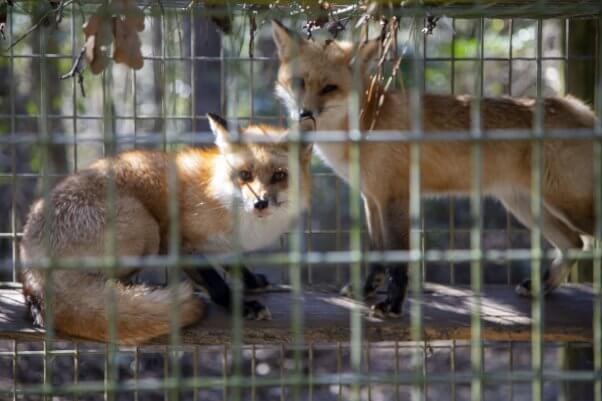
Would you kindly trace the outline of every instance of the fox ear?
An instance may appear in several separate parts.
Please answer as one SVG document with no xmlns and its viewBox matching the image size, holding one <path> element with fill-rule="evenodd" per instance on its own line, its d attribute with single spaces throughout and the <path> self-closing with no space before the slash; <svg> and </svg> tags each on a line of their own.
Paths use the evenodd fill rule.
<svg viewBox="0 0 602 401">
<path fill-rule="evenodd" d="M 378 39 L 373 39 L 364 42 L 360 44 L 355 55 L 356 60 L 358 60 L 361 64 L 362 68 L 366 68 L 371 65 L 371 63 L 375 61 L 379 54 L 381 46 L 381 41 Z"/>
<path fill-rule="evenodd" d="M 294 54 L 306 41 L 297 33 L 284 26 L 279 20 L 272 20 L 273 36 L 278 52 L 279 60 L 284 61 L 290 59 Z"/>
<path fill-rule="evenodd" d="M 220 116 L 212 113 L 208 113 L 207 116 L 211 129 L 215 137 L 215 143 L 221 150 L 226 149 L 230 144 L 230 135 L 227 124 L 226 120 Z"/>
</svg>

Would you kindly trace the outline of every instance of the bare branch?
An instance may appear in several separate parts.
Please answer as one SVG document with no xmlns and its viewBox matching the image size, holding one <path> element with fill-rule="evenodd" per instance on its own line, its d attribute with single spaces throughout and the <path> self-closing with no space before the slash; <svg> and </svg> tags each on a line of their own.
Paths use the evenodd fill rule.
<svg viewBox="0 0 602 401">
<path fill-rule="evenodd" d="M 63 12 L 64 8 L 74 2 L 72 0 L 66 0 L 62 1 L 56 9 L 51 8 L 44 13 L 34 25 L 29 28 L 26 32 L 12 42 L 5 50 L 10 50 L 27 37 L 33 32 L 37 30 L 46 20 L 48 16 L 54 13 L 57 15 Z"/>
<path fill-rule="evenodd" d="M 256 19 L 254 14 L 250 13 L 252 14 L 249 14 L 250 26 L 250 30 L 249 51 L 249 57 L 252 58 L 254 57 L 254 51 L 255 33 L 257 29 Z"/>
<path fill-rule="evenodd" d="M 78 83 L 83 97 L 87 97 L 86 96 L 84 85 L 84 79 L 82 73 L 86 66 L 84 54 L 85 56 L 86 48 L 87 47 L 83 46 L 75 60 L 73 65 L 70 71 L 59 78 L 63 80 L 70 78 L 77 78 Z"/>
<path fill-rule="evenodd" d="M 438 20 L 442 17 L 438 16 L 434 16 L 431 15 L 427 16 L 427 19 L 425 27 L 422 28 L 421 32 L 426 35 L 432 35 L 433 31 L 436 28 Z"/>
</svg>

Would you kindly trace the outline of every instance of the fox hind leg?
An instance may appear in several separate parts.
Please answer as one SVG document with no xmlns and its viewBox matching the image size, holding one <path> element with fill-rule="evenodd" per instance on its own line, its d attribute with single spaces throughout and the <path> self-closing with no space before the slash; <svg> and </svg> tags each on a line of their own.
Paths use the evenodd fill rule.
<svg viewBox="0 0 602 401">
<path fill-rule="evenodd" d="M 544 285 L 544 292 L 546 293 L 560 286 L 569 274 L 571 268 L 574 264 L 574 261 L 567 258 L 566 253 L 569 249 L 578 249 L 582 247 L 582 242 L 579 233 L 574 230 L 558 218 L 550 211 L 550 207 L 544 203 L 542 210 L 542 233 L 545 239 L 549 241 L 557 250 L 557 256 L 552 262 L 549 269 L 543 273 L 542 278 Z M 530 194 L 523 191 L 515 190 L 513 191 L 508 191 L 498 195 L 504 206 L 523 224 L 531 230 L 535 225 L 535 220 L 531 211 L 531 201 Z M 531 280 L 526 279 L 515 288 L 518 294 L 527 296 L 531 296 Z"/>
</svg>

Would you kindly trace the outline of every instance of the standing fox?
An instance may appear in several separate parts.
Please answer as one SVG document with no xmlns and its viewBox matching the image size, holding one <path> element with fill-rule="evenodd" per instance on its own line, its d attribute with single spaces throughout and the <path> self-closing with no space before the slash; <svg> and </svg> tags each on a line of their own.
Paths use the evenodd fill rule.
<svg viewBox="0 0 602 401">
<path fill-rule="evenodd" d="M 292 119 L 307 118 L 313 120 L 317 131 L 348 130 L 349 104 L 353 86 L 353 63 L 360 63 L 363 87 L 379 94 L 379 88 L 370 87 L 369 65 L 378 55 L 381 43 L 375 39 L 356 46 L 348 42 L 333 41 L 317 42 L 304 39 L 274 20 L 273 31 L 280 61 L 276 92 L 288 108 Z M 542 223 L 543 235 L 559 252 L 544 275 L 544 289 L 549 291 L 559 286 L 565 278 L 573 262 L 566 257 L 566 250 L 584 247 L 580 235 L 592 236 L 594 223 L 593 176 L 593 147 L 591 141 L 551 140 L 543 144 L 542 196 L 543 200 Z M 410 148 L 408 143 L 373 143 L 362 143 L 360 150 L 361 188 L 372 246 L 378 249 L 408 249 L 409 225 L 408 213 L 409 197 Z M 532 147 L 531 142 L 525 140 L 485 142 L 482 147 L 483 157 L 482 187 L 485 194 L 496 197 L 517 219 L 530 229 L 534 224 L 530 199 Z M 421 186 L 426 194 L 467 194 L 471 188 L 471 144 L 463 142 L 429 142 L 421 146 Z M 382 105 L 362 91 L 360 125 L 361 131 L 376 130 L 408 131 L 413 127 L 408 95 L 389 91 L 384 93 Z M 470 108 L 471 100 L 468 96 L 425 95 L 422 100 L 422 126 L 426 134 L 449 131 L 467 131 L 471 128 Z M 483 129 L 531 129 L 534 118 L 535 101 L 531 99 L 484 98 L 481 107 Z M 551 97 L 544 100 L 544 129 L 592 128 L 596 123 L 596 117 L 586 105 L 573 97 Z M 376 315 L 400 316 L 407 286 L 407 268 L 403 265 L 390 265 L 386 299 L 372 307 Z M 317 153 L 343 178 L 347 180 L 349 168 L 349 148 L 347 143 L 317 143 Z M 383 281 L 385 268 L 375 263 L 366 279 L 363 290 L 366 296 L 371 295 Z M 518 293 L 530 294 L 530 283 L 527 279 L 517 287 Z"/>
<path fill-rule="evenodd" d="M 49 284 L 43 270 L 36 269 L 35 263 L 43 257 L 101 257 L 104 252 L 105 233 L 114 234 L 118 256 L 142 256 L 167 254 L 170 219 L 168 211 L 168 171 L 170 160 L 174 162 L 179 185 L 178 197 L 180 238 L 183 251 L 190 253 L 231 251 L 238 242 L 243 250 L 254 250 L 274 242 L 289 226 L 300 211 L 290 207 L 288 191 L 288 154 L 284 129 L 260 125 L 250 126 L 240 132 L 243 138 L 253 135 L 267 138 L 261 143 L 238 144 L 232 141 L 224 120 L 214 115 L 209 115 L 209 121 L 216 138 L 216 148 L 188 148 L 172 155 L 157 151 L 130 151 L 96 162 L 92 166 L 66 178 L 51 192 L 47 200 L 39 200 L 33 206 L 28 216 L 20 252 L 25 268 L 22 274 L 24 295 L 35 322 L 43 327 L 45 311 L 49 306 L 46 295 L 46 285 L 52 285 L 52 308 L 54 324 L 57 330 L 68 335 L 103 341 L 109 340 L 107 298 L 110 289 L 109 280 L 101 271 L 55 270 Z M 117 269 L 118 282 L 113 283 L 117 311 L 116 324 L 118 340 L 124 344 L 135 344 L 170 332 L 170 293 L 168 289 L 154 288 L 144 285 L 128 285 L 123 282 L 138 269 Z M 207 288 L 212 299 L 221 306 L 230 307 L 230 290 L 222 277 L 215 270 L 190 268 L 185 270 L 194 282 Z M 189 283 L 184 283 L 177 288 L 181 324 L 190 325 L 202 317 L 205 306 L 194 296 Z M 301 207 L 307 207 L 310 195 L 310 145 L 300 152 Z M 247 289 L 259 289 L 267 285 L 266 278 L 243 269 L 243 281 Z M 249 301 L 244 306 L 246 317 L 269 318 L 269 312 L 257 302 Z M 109 179 L 114 179 L 114 204 L 109 205 L 107 194 Z M 114 232 L 109 232 L 107 207 L 114 207 Z"/>
</svg>

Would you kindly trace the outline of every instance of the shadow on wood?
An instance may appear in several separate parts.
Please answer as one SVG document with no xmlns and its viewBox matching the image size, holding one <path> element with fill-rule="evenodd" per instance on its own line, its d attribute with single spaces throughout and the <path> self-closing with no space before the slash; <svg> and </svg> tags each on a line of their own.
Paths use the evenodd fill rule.
<svg viewBox="0 0 602 401">
<path fill-rule="evenodd" d="M 313 289 L 303 292 L 302 305 L 304 313 L 304 337 L 306 342 L 321 343 L 350 340 L 350 311 L 358 307 L 364 315 L 364 337 L 366 341 L 400 341 L 411 340 L 409 320 L 410 298 L 406 303 L 404 317 L 398 320 L 382 320 L 369 317 L 367 308 L 337 294 L 331 289 Z M 424 339 L 431 340 L 470 339 L 470 315 L 475 299 L 470 288 L 427 284 L 423 295 Z M 593 291 L 588 285 L 567 285 L 547 296 L 545 303 L 545 329 L 544 340 L 549 341 L 592 341 Z M 483 338 L 487 340 L 518 341 L 528 341 L 531 334 L 531 300 L 517 296 L 510 286 L 486 286 L 482 301 Z M 256 297 L 269 307 L 273 317 L 271 321 L 244 321 L 244 341 L 249 344 L 291 343 L 293 337 L 290 318 L 291 293 L 281 292 L 272 292 Z M 44 331 L 33 327 L 26 315 L 26 308 L 20 291 L 12 289 L 0 290 L 0 337 L 25 340 L 43 338 Z M 208 315 L 203 321 L 182 331 L 182 342 L 194 344 L 223 344 L 231 341 L 231 316 L 215 305 L 210 305 Z M 156 338 L 153 343 L 169 343 L 168 338 Z"/>
</svg>

